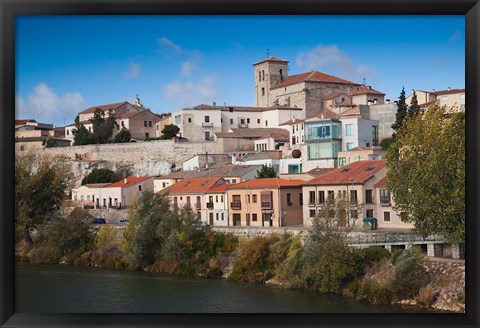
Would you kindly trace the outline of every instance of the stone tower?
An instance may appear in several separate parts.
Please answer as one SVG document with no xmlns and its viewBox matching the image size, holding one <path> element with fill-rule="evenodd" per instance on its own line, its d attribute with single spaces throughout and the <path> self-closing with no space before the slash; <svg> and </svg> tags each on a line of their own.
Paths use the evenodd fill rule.
<svg viewBox="0 0 480 328">
<path fill-rule="evenodd" d="M 270 96 L 270 89 L 274 86 L 286 80 L 288 76 L 288 61 L 275 57 L 269 57 L 254 64 L 255 98 L 257 107 L 268 107 L 276 105 L 274 103 L 275 99 Z"/>
</svg>

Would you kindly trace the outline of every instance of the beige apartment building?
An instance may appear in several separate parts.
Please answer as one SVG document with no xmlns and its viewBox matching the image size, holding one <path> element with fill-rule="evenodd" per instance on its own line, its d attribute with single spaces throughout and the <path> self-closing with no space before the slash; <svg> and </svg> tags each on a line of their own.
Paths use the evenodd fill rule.
<svg viewBox="0 0 480 328">
<path fill-rule="evenodd" d="M 349 225 L 359 222 L 366 217 L 377 217 L 379 208 L 378 203 L 379 199 L 375 191 L 375 184 L 382 180 L 386 175 L 386 160 L 375 160 L 369 161 L 357 161 L 350 164 L 333 170 L 303 184 L 303 194 L 305 200 L 303 206 L 304 225 L 311 226 L 312 220 L 326 204 L 328 198 L 338 199 L 341 198 L 347 199 L 349 209 L 342 219 L 342 224 Z M 380 220 L 378 227 L 382 227 Z"/>
<path fill-rule="evenodd" d="M 416 90 L 417 100 L 420 107 L 427 107 L 435 103 L 436 103 L 441 107 L 445 106 L 448 108 L 456 107 L 460 110 L 465 110 L 465 89 L 453 89 L 449 88 L 445 90 L 439 90 L 437 92 L 434 88 L 433 91 Z M 406 98 L 407 105 L 410 105 L 413 95 L 413 91 L 412 94 Z"/>
<path fill-rule="evenodd" d="M 206 194 L 206 201 L 208 224 L 212 226 L 228 226 L 228 200 L 226 188 L 232 184 L 223 183 L 215 186 L 209 189 Z"/>
<path fill-rule="evenodd" d="M 405 228 L 410 229 L 415 226 L 411 223 L 407 223 L 402 221 L 402 217 L 394 209 L 395 204 L 387 185 L 387 177 L 385 177 L 374 185 L 375 189 L 375 193 L 377 201 L 377 207 L 376 212 L 377 218 L 379 225 L 385 228 Z"/>
<path fill-rule="evenodd" d="M 229 225 L 234 226 L 279 227 L 295 225 L 302 225 L 303 221 L 302 212 L 302 189 L 301 184 L 305 181 L 299 180 L 285 180 L 277 178 L 267 178 L 250 180 L 227 187 L 227 192 L 229 216 Z"/>
</svg>

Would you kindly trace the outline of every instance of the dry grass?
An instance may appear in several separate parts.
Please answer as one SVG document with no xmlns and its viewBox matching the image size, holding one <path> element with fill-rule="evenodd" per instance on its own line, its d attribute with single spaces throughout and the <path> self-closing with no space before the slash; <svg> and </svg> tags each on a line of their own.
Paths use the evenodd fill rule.
<svg viewBox="0 0 480 328">
<path fill-rule="evenodd" d="M 416 301 L 418 305 L 428 307 L 432 305 L 436 297 L 436 293 L 433 291 L 433 287 L 430 284 L 426 286 L 421 288 L 420 288 L 419 292 L 416 298 Z"/>
</svg>

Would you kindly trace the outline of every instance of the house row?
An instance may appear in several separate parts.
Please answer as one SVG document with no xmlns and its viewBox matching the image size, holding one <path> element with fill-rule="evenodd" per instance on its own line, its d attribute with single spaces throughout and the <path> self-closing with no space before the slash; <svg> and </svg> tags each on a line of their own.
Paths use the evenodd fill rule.
<svg viewBox="0 0 480 328">
<path fill-rule="evenodd" d="M 160 191 L 170 199 L 172 208 L 190 207 L 203 222 L 215 226 L 248 226 L 261 227 L 310 226 L 314 217 L 327 205 L 329 199 L 343 199 L 347 205 L 342 221 L 343 225 L 351 225 L 367 217 L 375 217 L 378 221 L 378 228 L 412 228 L 411 224 L 403 222 L 400 215 L 394 211 L 394 204 L 387 186 L 385 160 L 365 160 L 355 162 L 336 169 L 326 170 L 318 176 L 308 180 L 275 178 L 253 179 L 237 183 L 229 183 L 221 177 L 207 177 L 185 178 Z"/>
</svg>

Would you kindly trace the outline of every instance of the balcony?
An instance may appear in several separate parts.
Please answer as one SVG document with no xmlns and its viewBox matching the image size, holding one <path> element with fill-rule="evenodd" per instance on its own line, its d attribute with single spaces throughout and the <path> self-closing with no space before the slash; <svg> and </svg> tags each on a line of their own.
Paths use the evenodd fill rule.
<svg viewBox="0 0 480 328">
<path fill-rule="evenodd" d="M 380 197 L 380 205 L 383 206 L 391 206 L 391 202 L 390 197 Z"/>
<path fill-rule="evenodd" d="M 210 202 L 206 203 L 207 210 L 208 209 L 213 209 L 214 205 L 213 202 Z"/>
<path fill-rule="evenodd" d="M 272 203 L 270 202 L 261 202 L 261 209 L 272 209 Z"/>
<path fill-rule="evenodd" d="M 202 122 L 202 127 L 213 127 L 213 122 Z"/>
<path fill-rule="evenodd" d="M 201 209 L 201 203 L 194 203 L 195 209 L 198 209 L 196 210 Z"/>
<path fill-rule="evenodd" d="M 243 123 L 239 123 L 238 126 L 238 128 L 248 128 L 249 126 L 249 124 L 245 123 L 241 124 Z"/>
<path fill-rule="evenodd" d="M 239 201 L 233 201 L 235 202 L 231 202 L 230 205 L 231 209 L 234 210 L 240 210 L 241 208 L 241 202 Z"/>
</svg>

